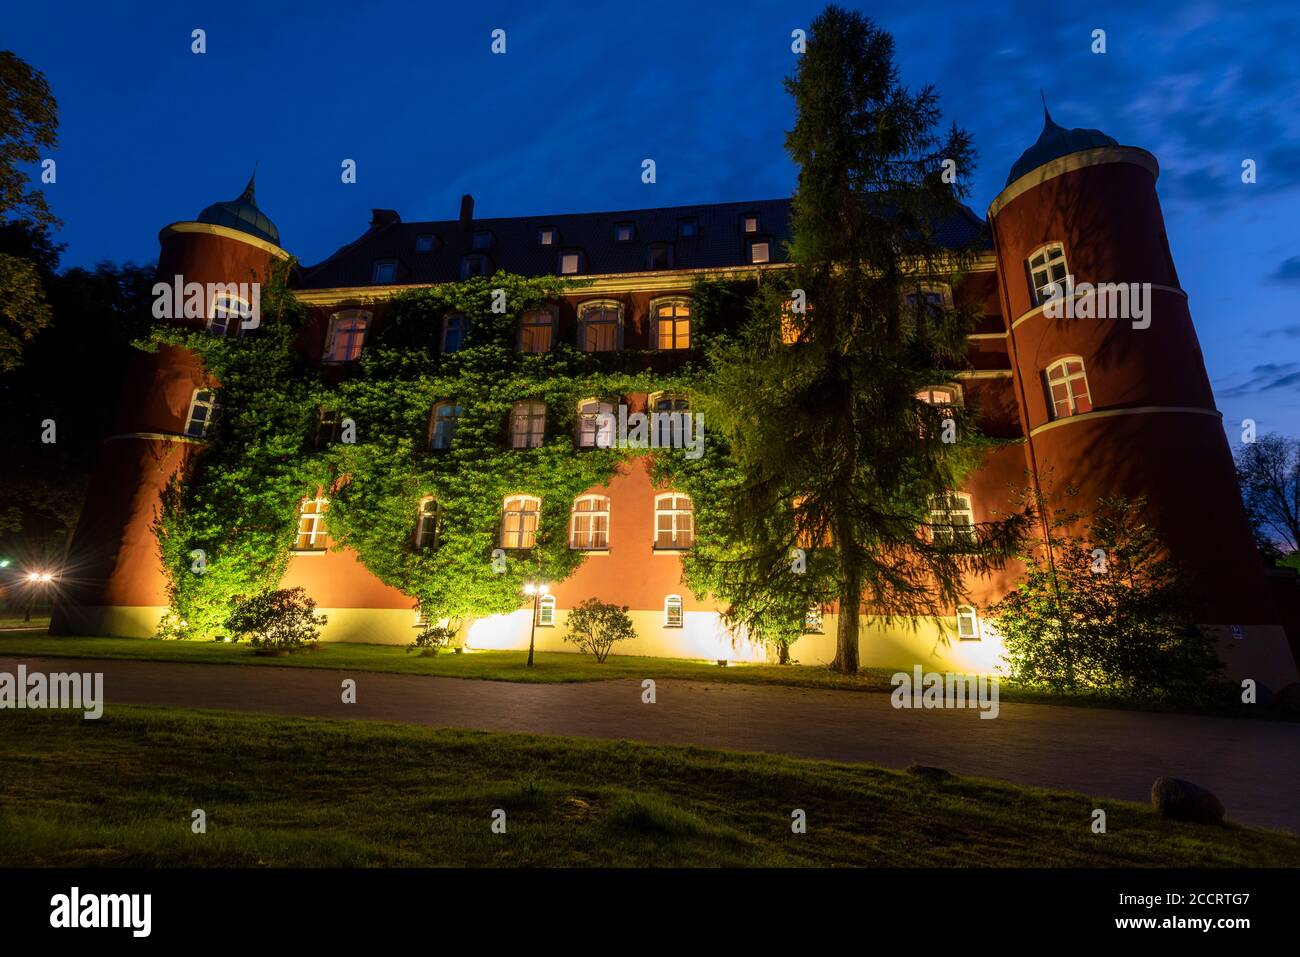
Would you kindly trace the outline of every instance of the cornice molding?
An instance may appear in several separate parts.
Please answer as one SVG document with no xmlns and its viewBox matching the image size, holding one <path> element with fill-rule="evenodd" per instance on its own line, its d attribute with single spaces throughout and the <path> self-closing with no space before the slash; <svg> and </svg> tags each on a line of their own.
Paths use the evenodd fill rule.
<svg viewBox="0 0 1300 957">
<path fill-rule="evenodd" d="M 1139 407 L 1095 411 L 1066 417 L 1048 422 L 1031 430 L 1030 434 L 1031 438 L 1048 431 L 1069 424 L 1119 416 L 1157 414 L 1194 414 L 1222 418 L 1222 413 L 1217 410 L 1194 407 L 1143 406 Z"/>
<path fill-rule="evenodd" d="M 1070 172 L 1093 166 L 1117 163 L 1127 163 L 1139 166 L 1151 173 L 1153 180 L 1158 179 L 1159 165 L 1154 155 L 1143 149 L 1135 147 L 1107 146 L 1071 153 L 1042 165 L 1025 174 L 1006 186 L 990 204 L 987 215 L 990 220 L 1014 199 L 1045 182 Z"/>
<path fill-rule="evenodd" d="M 159 234 L 160 244 L 168 233 L 194 233 L 212 235 L 246 244 L 262 250 L 283 260 L 288 260 L 291 254 L 273 243 L 244 232 L 220 225 L 183 221 L 170 224 L 162 229 Z"/>
<path fill-rule="evenodd" d="M 1011 328 L 1013 331 L 1024 322 L 1038 315 L 1043 314 L 1048 303 L 1044 302 L 1032 308 L 1024 313 L 1012 323 Z M 1151 290 L 1179 295 L 1184 299 L 1188 298 L 1187 292 L 1179 288 L 1158 284 L 1151 284 Z M 1060 320 L 1073 321 L 1114 321 L 1110 316 L 1105 319 L 1098 319 L 1094 317 L 1090 319 L 1063 317 L 1056 317 Z M 1065 297 L 1076 301 L 1089 295 L 1096 295 L 1095 284 L 1093 292 L 1087 293 L 1076 292 L 1069 297 Z M 1127 321 L 1120 318 L 1118 321 Z"/>
</svg>

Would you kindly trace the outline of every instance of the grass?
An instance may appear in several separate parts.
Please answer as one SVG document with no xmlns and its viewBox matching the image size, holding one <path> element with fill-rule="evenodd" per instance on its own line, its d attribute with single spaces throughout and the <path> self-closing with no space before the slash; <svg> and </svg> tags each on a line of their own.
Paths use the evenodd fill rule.
<svg viewBox="0 0 1300 957">
<path fill-rule="evenodd" d="M 316 650 L 283 657 L 258 656 L 246 644 L 127 638 L 55 636 L 32 632 L 6 632 L 0 627 L 0 657 L 43 656 L 334 669 L 533 683 L 557 683 L 654 678 L 787 686 L 806 689 L 892 692 L 891 677 L 897 669 L 870 668 L 853 675 L 838 674 L 823 666 L 750 664 L 737 663 L 723 669 L 714 662 L 619 655 L 612 655 L 602 664 L 583 654 L 559 652 L 537 652 L 533 669 L 527 668 L 525 651 L 475 651 L 459 655 L 446 651 L 431 658 L 408 652 L 401 646 L 323 641 Z M 1022 687 L 1004 681 L 999 683 L 999 701 L 1121 708 L 1150 711 L 1190 711 L 1151 701 L 1087 695 L 1068 695 Z M 1215 710 L 1215 714 L 1300 721 L 1299 716 L 1270 707 L 1236 705 Z"/>
<path fill-rule="evenodd" d="M 1300 866 L 1300 840 L 1286 833 L 1233 826 L 1203 827 L 1164 820 L 1143 805 L 966 778 L 937 783 L 879 768 L 687 748 L 363 723 L 123 706 L 92 722 L 70 712 L 9 711 L 0 745 L 0 866 L 18 866 L 1054 866 Z M 1106 808 L 1108 834 L 1091 833 L 1092 810 Z M 792 834 L 790 813 L 797 808 L 807 813 L 807 833 Z M 506 811 L 506 834 L 491 833 L 491 815 L 496 808 Z M 207 833 L 191 833 L 191 812 L 206 811 Z"/>
</svg>

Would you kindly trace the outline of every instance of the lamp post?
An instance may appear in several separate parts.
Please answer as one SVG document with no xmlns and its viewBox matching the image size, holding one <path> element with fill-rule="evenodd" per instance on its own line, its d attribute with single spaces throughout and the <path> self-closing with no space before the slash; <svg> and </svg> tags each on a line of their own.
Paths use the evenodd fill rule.
<svg viewBox="0 0 1300 957">
<path fill-rule="evenodd" d="M 532 668 L 534 664 L 535 630 L 538 614 L 540 598 L 549 592 L 549 586 L 545 583 L 530 581 L 525 584 L 524 589 L 525 594 L 533 597 L 533 607 L 530 631 L 530 640 L 527 667 Z"/>
<path fill-rule="evenodd" d="M 31 572 L 25 577 L 29 584 L 29 598 L 24 618 L 24 622 L 30 622 L 32 610 L 35 600 L 37 586 L 45 587 L 53 580 L 54 576 L 47 572 Z"/>
</svg>

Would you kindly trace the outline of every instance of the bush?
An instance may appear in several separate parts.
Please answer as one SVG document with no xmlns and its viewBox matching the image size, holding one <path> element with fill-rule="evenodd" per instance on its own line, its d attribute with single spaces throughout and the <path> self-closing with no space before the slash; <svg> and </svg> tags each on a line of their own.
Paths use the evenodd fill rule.
<svg viewBox="0 0 1300 957">
<path fill-rule="evenodd" d="M 416 637 L 413 642 L 406 646 L 407 652 L 419 649 L 422 656 L 435 656 L 453 640 L 459 630 L 458 626 L 451 623 L 445 626 L 427 624 Z"/>
<path fill-rule="evenodd" d="M 254 648 L 260 651 L 292 651 L 318 639 L 320 627 L 327 623 L 327 616 L 315 614 L 316 602 L 308 596 L 302 587 L 267 591 L 241 601 L 227 619 L 226 626 L 237 639 L 247 637 Z"/>
<path fill-rule="evenodd" d="M 635 637 L 635 632 L 630 618 L 627 613 L 629 606 L 620 606 L 591 598 L 581 603 L 568 614 L 567 621 L 569 632 L 563 640 L 575 642 L 583 652 L 594 655 L 598 663 L 604 663 L 615 642 Z"/>
</svg>

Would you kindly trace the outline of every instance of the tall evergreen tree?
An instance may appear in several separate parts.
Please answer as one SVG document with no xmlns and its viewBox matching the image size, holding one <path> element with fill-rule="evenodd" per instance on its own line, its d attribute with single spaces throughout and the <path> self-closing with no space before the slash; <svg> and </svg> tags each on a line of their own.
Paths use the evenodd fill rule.
<svg viewBox="0 0 1300 957">
<path fill-rule="evenodd" d="M 729 617 L 759 638 L 800 632 L 803 611 L 817 601 L 839 604 L 836 671 L 857 671 L 860 613 L 892 620 L 951 613 L 963 594 L 963 575 L 988 571 L 1011 555 L 1027 521 L 1021 514 L 966 529 L 931 521 L 933 508 L 958 487 L 986 447 L 966 410 L 920 402 L 917 392 L 948 381 L 965 365 L 972 310 L 928 295 L 923 282 L 955 284 L 975 253 L 975 243 L 955 249 L 936 235 L 946 222 L 976 223 L 960 201 L 975 158 L 970 137 L 954 125 L 945 133 L 935 132 L 941 114 L 933 87 L 910 92 L 900 84 L 891 37 L 861 15 L 830 6 L 811 25 L 807 47 L 786 87 L 796 102 L 796 120 L 785 145 L 800 170 L 794 197 L 790 271 L 764 278 L 751 304 L 751 318 L 736 335 L 717 337 L 709 350 L 711 372 L 697 402 L 730 451 L 725 480 L 714 484 L 728 512 L 723 538 L 702 542 L 687 563 L 687 576 L 730 604 Z"/>
</svg>

